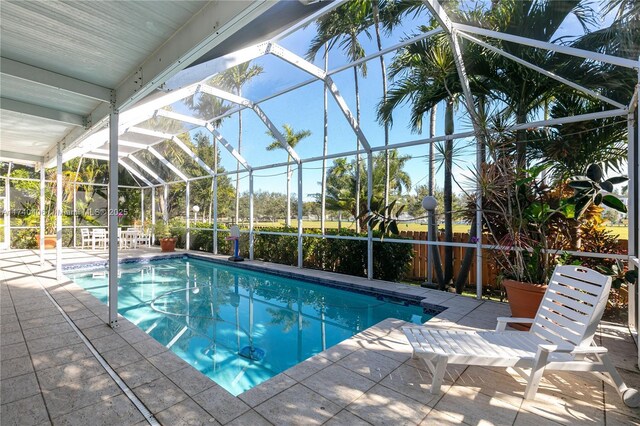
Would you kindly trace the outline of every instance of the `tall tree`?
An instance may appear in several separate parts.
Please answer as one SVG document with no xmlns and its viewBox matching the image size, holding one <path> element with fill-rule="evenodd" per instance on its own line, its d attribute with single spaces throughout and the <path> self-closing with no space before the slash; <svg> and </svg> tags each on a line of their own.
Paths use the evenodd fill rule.
<svg viewBox="0 0 640 426">
<path fill-rule="evenodd" d="M 263 73 L 263 67 L 246 62 L 230 69 L 216 76 L 213 80 L 214 84 L 228 90 L 232 90 L 236 95 L 241 96 L 243 87 L 254 78 Z M 235 223 L 239 222 L 239 181 L 240 163 L 237 161 L 236 179 L 235 214 Z M 238 152 L 242 153 L 242 111 L 238 111 Z"/>
<path fill-rule="evenodd" d="M 322 16 L 317 22 L 317 33 L 311 42 L 307 55 L 310 60 L 314 60 L 317 54 L 326 44 L 329 50 L 333 49 L 336 45 L 340 47 L 350 61 L 355 61 L 364 57 L 366 53 L 357 36 L 363 32 L 370 37 L 369 30 L 371 23 L 369 9 L 365 7 L 355 7 L 359 4 L 352 4 L 348 2 L 338 7 L 333 11 Z M 366 62 L 353 67 L 356 104 L 356 120 L 360 123 L 361 118 L 359 88 L 359 71 L 365 78 L 367 73 Z M 358 187 L 356 191 L 356 218 L 360 214 L 360 184 L 361 164 L 359 151 L 356 155 L 355 182 Z M 356 136 L 356 149 L 360 151 L 360 141 Z M 360 224 L 356 221 L 356 230 L 359 231 Z"/>
<path fill-rule="evenodd" d="M 300 141 L 310 136 L 311 132 L 308 130 L 295 131 L 290 124 L 283 124 L 283 128 L 284 132 L 283 135 L 287 143 L 291 148 L 295 148 Z M 291 226 L 291 200 L 290 191 L 292 172 L 290 162 L 292 157 L 287 153 L 287 181 L 286 196 L 287 202 L 286 215 L 286 219 L 285 223 L 287 227 Z M 278 140 L 274 139 L 271 144 L 266 147 L 269 152 L 277 149 L 285 149 Z M 270 137 L 275 138 L 272 132 L 266 132 Z"/>
<path fill-rule="evenodd" d="M 365 215 L 356 216 L 356 203 L 359 199 L 362 204 L 358 211 L 366 211 L 366 197 L 364 192 L 367 187 L 367 176 L 363 174 L 356 175 L 356 166 L 355 161 L 349 162 L 344 158 L 335 159 L 333 166 L 328 170 L 327 185 L 327 209 L 339 212 L 343 211 L 353 214 L 362 229 L 366 226 L 366 219 Z M 411 187 L 411 178 L 404 169 L 411 156 L 400 156 L 397 150 L 389 150 L 390 174 L 390 194 L 398 198 Z M 386 176 L 385 169 L 385 163 L 386 157 L 384 153 L 379 153 L 373 157 L 373 181 L 372 206 L 384 207 L 384 192 Z M 357 190 L 363 191 L 359 198 L 355 195 Z M 355 184 L 357 178 L 361 179 L 360 185 Z"/>
</svg>

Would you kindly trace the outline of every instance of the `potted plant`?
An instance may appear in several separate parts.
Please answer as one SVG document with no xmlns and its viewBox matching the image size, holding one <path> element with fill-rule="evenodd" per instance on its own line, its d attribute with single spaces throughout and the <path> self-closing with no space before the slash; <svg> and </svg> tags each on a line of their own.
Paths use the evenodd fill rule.
<svg viewBox="0 0 640 426">
<path fill-rule="evenodd" d="M 55 249 L 57 241 L 56 228 L 56 217 L 53 215 L 46 215 L 45 218 L 45 224 L 44 247 L 46 249 Z M 40 234 L 39 229 L 35 235 L 36 244 L 36 248 L 40 248 Z M 37 223 L 34 219 L 34 226 L 39 226 L 39 219 L 37 219 Z"/>
<path fill-rule="evenodd" d="M 490 241 L 497 247 L 490 253 L 499 270 L 513 317 L 534 318 L 546 289 L 546 284 L 563 251 L 574 247 L 581 223 L 580 218 L 588 210 L 601 203 L 621 211 L 626 211 L 624 204 L 610 192 L 614 184 L 624 182 L 627 178 L 617 177 L 604 180 L 601 168 L 597 165 L 590 165 L 584 176 L 576 176 L 552 190 L 541 177 L 548 166 L 539 165 L 526 170 L 518 170 L 514 165 L 514 160 L 510 155 L 503 154 L 494 157 L 492 162 L 484 165 L 480 178 L 480 183 L 483 190 L 483 225 Z M 515 328 L 528 329 L 526 324 L 514 324 Z M 566 194 L 572 187 L 575 193 L 569 198 Z"/>
<path fill-rule="evenodd" d="M 161 221 L 156 224 L 154 228 L 154 233 L 156 238 L 160 243 L 162 253 L 163 252 L 171 252 L 175 251 L 176 241 L 177 243 L 177 238 L 171 234 L 170 229 L 164 221 Z"/>
<path fill-rule="evenodd" d="M 556 227 L 559 217 L 563 216 L 568 203 L 555 202 L 549 189 L 539 177 L 545 166 L 534 167 L 529 170 L 517 170 L 514 157 L 503 153 L 494 157 L 492 162 L 485 164 L 478 178 L 483 190 L 483 226 L 490 243 L 495 246 L 490 255 L 498 268 L 502 286 L 505 288 L 513 317 L 523 317 L 532 318 L 535 314 L 546 290 L 546 282 L 555 263 L 556 255 L 551 247 L 556 247 L 551 240 L 558 239 L 561 230 Z M 527 324 L 514 324 L 515 328 L 528 329 Z"/>
</svg>

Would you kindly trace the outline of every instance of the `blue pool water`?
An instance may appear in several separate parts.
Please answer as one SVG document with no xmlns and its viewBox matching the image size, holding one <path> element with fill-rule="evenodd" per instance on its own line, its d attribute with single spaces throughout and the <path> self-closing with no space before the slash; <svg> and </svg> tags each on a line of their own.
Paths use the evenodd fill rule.
<svg viewBox="0 0 640 426">
<path fill-rule="evenodd" d="M 392 300 L 380 300 L 373 296 L 207 261 L 190 258 L 154 260 L 147 263 L 127 263 L 120 265 L 119 294 L 119 312 L 161 343 L 233 394 L 237 395 L 306 359 L 389 317 L 420 323 L 427 321 L 431 317 L 419 306 Z M 67 273 L 70 278 L 106 304 L 107 298 L 107 277 L 103 267 L 99 270 Z"/>
</svg>

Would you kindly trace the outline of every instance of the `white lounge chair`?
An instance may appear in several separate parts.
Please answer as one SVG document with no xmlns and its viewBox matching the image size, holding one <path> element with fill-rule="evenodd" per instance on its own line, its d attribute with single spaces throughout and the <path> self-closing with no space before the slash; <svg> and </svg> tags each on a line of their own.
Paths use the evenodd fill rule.
<svg viewBox="0 0 640 426">
<path fill-rule="evenodd" d="M 516 367 L 527 381 L 524 399 L 534 399 L 544 370 L 592 371 L 616 389 L 626 405 L 633 407 L 640 407 L 640 392 L 627 387 L 608 356 L 606 348 L 595 345 L 593 338 L 606 305 L 611 285 L 611 278 L 584 267 L 572 266 L 556 266 L 540 307 L 534 319 L 500 317 L 495 331 L 460 331 L 431 329 L 427 325 L 402 327 L 412 347 L 414 358 L 422 358 L 433 374 L 431 393 L 439 394 L 447 364 L 501 367 Z M 506 323 L 532 323 L 529 332 L 505 330 Z M 520 368 L 531 368 L 530 374 L 521 372 Z"/>
</svg>

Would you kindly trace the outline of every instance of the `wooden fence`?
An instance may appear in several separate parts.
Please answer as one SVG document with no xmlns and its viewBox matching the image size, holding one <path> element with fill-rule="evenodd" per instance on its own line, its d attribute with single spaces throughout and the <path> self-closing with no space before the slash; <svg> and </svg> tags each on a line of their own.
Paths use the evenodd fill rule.
<svg viewBox="0 0 640 426">
<path fill-rule="evenodd" d="M 427 276 L 427 246 L 420 244 L 413 244 L 414 256 L 412 266 L 407 278 L 415 280 L 424 281 Z M 497 283 L 498 269 L 487 254 L 488 250 L 483 250 L 482 266 L 483 272 L 482 281 L 484 287 L 494 287 Z M 457 277 L 466 248 L 464 247 L 453 247 L 453 263 L 454 277 Z M 427 231 L 401 231 L 401 236 L 417 240 L 427 240 Z M 468 273 L 467 281 L 467 285 L 476 285 L 476 256 L 474 250 L 474 255 L 472 263 Z M 469 233 L 454 233 L 453 243 L 469 243 Z M 627 245 L 627 240 L 619 240 L 619 247 L 620 253 L 626 253 Z M 444 246 L 439 246 L 441 259 L 444 259 Z M 444 235 L 439 232 L 439 241 L 444 241 Z M 435 283 L 435 269 L 432 276 Z M 486 238 L 483 243 L 488 244 Z"/>
</svg>

